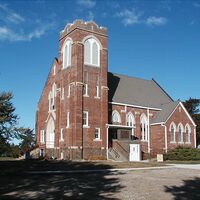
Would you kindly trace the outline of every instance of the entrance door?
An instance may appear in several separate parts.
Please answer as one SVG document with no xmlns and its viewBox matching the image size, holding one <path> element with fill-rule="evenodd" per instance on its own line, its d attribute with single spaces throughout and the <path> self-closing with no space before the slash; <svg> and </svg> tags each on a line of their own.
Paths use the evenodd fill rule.
<svg viewBox="0 0 200 200">
<path fill-rule="evenodd" d="M 129 157 L 129 161 L 140 161 L 141 160 L 140 157 L 140 144 L 130 144 L 130 150 Z"/>
<path fill-rule="evenodd" d="M 53 118 L 51 117 L 48 122 L 47 124 L 46 137 L 46 147 L 49 148 L 54 148 L 55 135 L 54 130 L 55 132 L 55 126 Z"/>
</svg>

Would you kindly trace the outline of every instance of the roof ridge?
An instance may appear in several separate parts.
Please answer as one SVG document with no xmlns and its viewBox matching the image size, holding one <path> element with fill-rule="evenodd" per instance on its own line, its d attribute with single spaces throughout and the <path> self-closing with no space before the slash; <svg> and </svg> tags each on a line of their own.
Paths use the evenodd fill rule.
<svg viewBox="0 0 200 200">
<path fill-rule="evenodd" d="M 151 81 L 154 83 L 156 84 L 154 85 L 157 85 L 164 93 L 165 94 L 172 100 L 173 103 L 174 101 L 172 98 L 161 86 L 153 77 Z"/>
<path fill-rule="evenodd" d="M 124 76 L 124 77 L 136 79 L 147 81 L 151 81 L 151 79 L 146 79 L 138 77 L 136 77 L 128 75 L 117 73 L 108 71 L 110 72 L 107 73 L 110 73 L 114 75 Z"/>
</svg>

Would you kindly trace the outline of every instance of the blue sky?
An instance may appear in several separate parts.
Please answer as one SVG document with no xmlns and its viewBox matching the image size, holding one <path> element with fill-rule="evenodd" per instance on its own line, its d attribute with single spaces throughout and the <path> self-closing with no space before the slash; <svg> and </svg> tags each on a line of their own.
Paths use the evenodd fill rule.
<svg viewBox="0 0 200 200">
<path fill-rule="evenodd" d="M 200 1 L 184 0 L 147 1 L 141 0 L 125 1 L 88 0 L 58 1 L 45 1 L 41 0 L 23 1 L 6 1 L 0 0 L 0 91 L 12 91 L 14 95 L 13 102 L 16 108 L 16 112 L 20 117 L 20 124 L 18 125 L 34 128 L 35 120 L 35 110 L 46 79 L 54 57 L 58 55 L 58 44 L 59 32 L 63 29 L 66 24 L 71 22 L 77 18 L 85 20 L 93 20 L 98 24 L 108 28 L 109 60 L 109 71 L 147 79 L 153 78 L 170 94 L 173 99 L 179 99 L 184 100 L 190 97 L 200 98 L 200 81 L 199 77 L 200 73 Z"/>
</svg>

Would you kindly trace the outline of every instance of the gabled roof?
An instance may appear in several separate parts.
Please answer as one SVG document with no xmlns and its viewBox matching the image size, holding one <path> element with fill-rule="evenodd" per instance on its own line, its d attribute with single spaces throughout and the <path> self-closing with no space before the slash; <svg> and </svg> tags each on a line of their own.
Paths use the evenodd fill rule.
<svg viewBox="0 0 200 200">
<path fill-rule="evenodd" d="M 162 110 L 158 112 L 157 113 L 151 121 L 150 123 L 153 124 L 164 122 L 166 122 L 169 117 L 178 105 L 179 105 L 180 101 L 176 101 L 174 102 L 170 102 L 166 104 L 163 104 L 161 108 Z"/>
<path fill-rule="evenodd" d="M 109 98 L 109 102 L 114 102 L 130 104 L 135 105 L 148 107 L 155 108 L 162 108 L 162 105 L 168 103 L 173 102 L 172 98 L 160 87 L 155 80 L 145 80 L 143 79 L 126 76 L 124 75 L 116 74 L 109 72 L 108 75 Z"/>
</svg>

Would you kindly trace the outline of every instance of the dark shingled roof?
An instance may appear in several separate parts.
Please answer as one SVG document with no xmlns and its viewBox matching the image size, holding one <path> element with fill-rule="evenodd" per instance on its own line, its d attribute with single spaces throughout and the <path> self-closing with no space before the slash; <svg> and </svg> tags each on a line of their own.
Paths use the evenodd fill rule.
<svg viewBox="0 0 200 200">
<path fill-rule="evenodd" d="M 172 102 L 173 102 L 172 98 L 165 92 L 155 80 L 146 80 L 117 74 L 111 73 L 109 71 L 108 76 L 109 98 L 109 102 L 114 102 L 123 103 L 141 106 L 149 107 L 154 108 L 158 108 L 162 109 L 162 105 Z"/>
<path fill-rule="evenodd" d="M 174 101 L 176 102 L 172 102 L 165 104 L 163 104 L 161 108 L 162 110 L 157 113 L 151 121 L 150 123 L 153 124 L 155 123 L 166 122 L 166 121 L 170 115 L 178 105 L 181 102 L 179 101 Z"/>
</svg>

